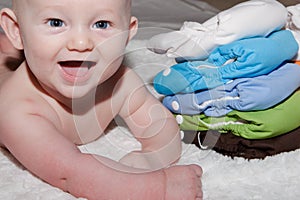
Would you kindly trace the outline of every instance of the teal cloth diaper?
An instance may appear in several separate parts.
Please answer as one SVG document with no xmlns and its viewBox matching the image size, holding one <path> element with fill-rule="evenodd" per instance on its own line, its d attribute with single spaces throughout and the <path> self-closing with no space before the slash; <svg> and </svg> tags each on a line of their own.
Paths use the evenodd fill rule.
<svg viewBox="0 0 300 200">
<path fill-rule="evenodd" d="M 300 126 L 300 91 L 298 90 L 284 101 L 276 106 L 269 109 L 257 111 L 244 112 L 235 110 L 229 113 L 223 117 L 209 117 L 203 114 L 195 115 L 175 115 L 176 119 L 180 126 L 181 130 L 194 130 L 199 131 L 214 130 L 218 130 L 221 132 L 226 132 L 231 131 L 235 135 L 240 136 L 244 138 L 251 139 L 262 139 L 271 138 L 280 135 L 284 134 L 297 128 Z"/>
</svg>

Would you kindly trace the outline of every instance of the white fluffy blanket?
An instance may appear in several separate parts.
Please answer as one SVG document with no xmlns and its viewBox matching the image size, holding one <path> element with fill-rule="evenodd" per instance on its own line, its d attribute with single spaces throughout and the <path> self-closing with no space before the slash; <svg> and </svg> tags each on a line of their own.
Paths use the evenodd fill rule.
<svg viewBox="0 0 300 200">
<path fill-rule="evenodd" d="M 295 200 L 300 199 L 300 150 L 284 153 L 261 160 L 254 160 L 248 161 L 242 158 L 232 159 L 221 155 L 211 150 L 203 151 L 192 145 L 183 144 L 184 149 L 179 164 L 198 164 L 202 166 L 204 173 L 202 178 L 204 194 L 204 199 L 209 200 Z M 43 200 L 70 200 L 77 199 L 70 195 L 45 183 L 24 169 L 6 150 L 0 149 L 0 199 L 11 200 L 32 200 L 36 199 Z M 93 143 L 79 147 L 84 152 L 90 152 L 100 154 L 111 158 L 117 160 L 129 151 L 140 147 L 138 143 L 132 138 L 126 128 L 121 126 L 112 126 L 103 137 Z M 160 70 L 172 64 L 173 61 L 168 59 L 163 56 L 153 54 L 145 48 L 145 41 L 139 40 L 135 40 L 130 43 L 126 57 L 126 62 L 135 68 L 145 81 L 151 90 L 151 80 L 154 74 Z"/>
</svg>

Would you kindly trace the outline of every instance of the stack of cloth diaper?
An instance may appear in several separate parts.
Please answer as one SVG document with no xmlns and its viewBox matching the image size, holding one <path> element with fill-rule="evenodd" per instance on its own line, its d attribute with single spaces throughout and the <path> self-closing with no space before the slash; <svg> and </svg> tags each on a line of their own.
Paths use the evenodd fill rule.
<svg viewBox="0 0 300 200">
<path fill-rule="evenodd" d="M 251 0 L 239 4 L 220 13 L 202 24 L 194 22 L 186 22 L 180 31 L 175 31 L 154 36 L 149 42 L 149 49 L 157 53 L 162 53 L 175 58 L 178 63 L 157 74 L 154 79 L 154 87 L 158 93 L 165 95 L 163 103 L 174 115 L 180 127 L 185 133 L 185 140 L 193 143 L 202 148 L 212 148 L 225 155 L 236 156 L 242 156 L 246 158 L 261 158 L 283 152 L 293 150 L 300 147 L 300 66 L 292 61 L 297 60 L 299 48 L 298 43 L 298 26 L 300 29 L 300 10 L 298 5 L 286 8 L 280 3 L 274 0 Z"/>
</svg>

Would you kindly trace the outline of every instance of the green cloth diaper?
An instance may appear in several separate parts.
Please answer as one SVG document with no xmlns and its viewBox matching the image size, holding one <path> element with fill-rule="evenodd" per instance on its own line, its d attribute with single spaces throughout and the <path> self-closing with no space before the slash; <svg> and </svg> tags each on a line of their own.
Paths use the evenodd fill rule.
<svg viewBox="0 0 300 200">
<path fill-rule="evenodd" d="M 213 130 L 217 130 L 223 133 L 230 131 L 235 135 L 240 136 L 247 139 L 262 139 L 271 138 L 280 135 L 284 134 L 297 128 L 300 126 L 300 92 L 298 89 L 296 92 L 284 101 L 276 106 L 269 109 L 257 111 L 245 112 L 238 111 L 234 110 L 223 117 L 209 117 L 203 114 L 195 115 L 175 115 L 178 123 L 182 130 L 191 130 L 200 131 Z"/>
</svg>

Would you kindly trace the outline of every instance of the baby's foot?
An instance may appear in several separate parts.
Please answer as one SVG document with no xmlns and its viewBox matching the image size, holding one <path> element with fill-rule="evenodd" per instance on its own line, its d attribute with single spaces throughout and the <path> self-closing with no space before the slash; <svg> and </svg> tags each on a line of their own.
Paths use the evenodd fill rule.
<svg viewBox="0 0 300 200">
<path fill-rule="evenodd" d="M 200 167 L 196 165 L 190 165 L 186 166 L 175 166 L 165 169 L 166 179 L 166 190 L 165 199 L 168 200 L 201 200 L 203 197 L 202 189 L 202 185 L 201 181 L 202 171 L 201 167 Z"/>
</svg>

